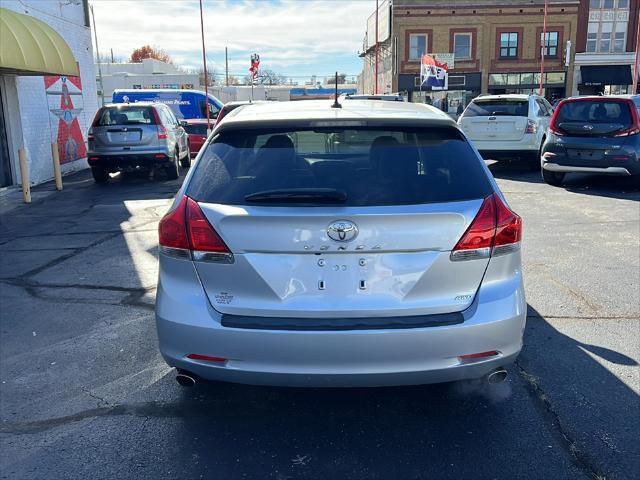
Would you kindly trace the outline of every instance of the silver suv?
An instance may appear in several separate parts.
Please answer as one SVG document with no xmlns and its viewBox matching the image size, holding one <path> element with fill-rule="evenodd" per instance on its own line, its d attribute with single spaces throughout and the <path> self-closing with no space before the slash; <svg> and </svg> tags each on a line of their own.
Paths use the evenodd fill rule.
<svg viewBox="0 0 640 480">
<path fill-rule="evenodd" d="M 177 179 L 179 175 L 179 162 L 186 168 L 190 163 L 188 137 L 182 125 L 166 105 L 158 103 L 115 104 L 107 105 L 99 109 L 88 133 L 88 160 L 95 181 L 99 183 L 107 182 L 111 172 L 141 169 L 161 169 L 169 179 Z"/>
<path fill-rule="evenodd" d="M 352 100 L 335 109 L 326 101 L 267 103 L 233 111 L 215 129 L 159 227 L 160 263 L 156 313 L 160 350 L 168 364 L 177 368 L 179 383 L 192 386 L 198 378 L 257 384 L 320 386 L 365 386 L 419 384 L 488 376 L 495 382 L 507 376 L 503 366 L 514 360 L 521 349 L 526 311 L 520 252 L 521 220 L 508 206 L 486 166 L 452 119 L 435 108 L 407 103 Z"/>
</svg>

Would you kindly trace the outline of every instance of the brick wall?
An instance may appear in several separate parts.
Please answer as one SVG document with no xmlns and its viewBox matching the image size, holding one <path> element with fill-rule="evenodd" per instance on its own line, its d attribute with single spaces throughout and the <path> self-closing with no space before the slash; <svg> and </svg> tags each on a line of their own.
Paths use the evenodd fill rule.
<svg viewBox="0 0 640 480">
<path fill-rule="evenodd" d="M 482 72 L 482 91 L 487 92 L 489 73 L 521 72 L 535 72 L 540 70 L 539 45 L 543 19 L 544 0 L 457 0 L 453 3 L 431 0 L 395 0 L 394 5 L 392 35 L 397 39 L 398 73 L 418 75 L 420 66 L 418 61 L 408 60 L 410 33 L 428 33 L 428 52 L 433 53 L 453 53 L 453 34 L 467 32 L 472 34 L 472 59 L 463 61 L 456 59 L 455 68 L 451 73 Z M 572 90 L 572 57 L 569 67 L 565 66 L 564 56 L 566 41 L 571 40 L 575 48 L 580 0 L 549 0 L 548 30 L 560 32 L 557 58 L 545 58 L 546 71 L 567 71 L 567 92 Z M 498 45 L 500 31 L 514 31 L 520 33 L 518 58 L 513 60 L 500 59 Z M 373 54 L 370 49 L 364 56 L 363 83 L 367 85 L 367 69 L 372 64 Z M 398 76 L 394 75 L 392 91 L 398 90 Z"/>
</svg>

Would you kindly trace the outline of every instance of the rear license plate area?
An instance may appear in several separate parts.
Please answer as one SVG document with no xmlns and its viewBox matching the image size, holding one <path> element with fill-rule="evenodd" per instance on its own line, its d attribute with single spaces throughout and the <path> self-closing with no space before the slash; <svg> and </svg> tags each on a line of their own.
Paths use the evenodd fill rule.
<svg viewBox="0 0 640 480">
<path fill-rule="evenodd" d="M 603 156 L 603 152 L 598 150 L 576 149 L 567 149 L 568 157 L 574 160 L 588 160 L 586 161 L 595 160 L 601 160 Z"/>
</svg>

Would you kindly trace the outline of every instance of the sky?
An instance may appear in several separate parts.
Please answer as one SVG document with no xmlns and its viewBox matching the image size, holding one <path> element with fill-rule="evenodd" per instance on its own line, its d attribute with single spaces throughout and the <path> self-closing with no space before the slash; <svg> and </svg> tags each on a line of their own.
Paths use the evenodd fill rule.
<svg viewBox="0 0 640 480">
<path fill-rule="evenodd" d="M 317 75 L 319 80 L 337 71 L 355 76 L 362 70 L 362 60 L 358 56 L 365 33 L 367 17 L 375 11 L 375 0 L 203 0 L 205 36 L 208 68 L 213 66 L 220 75 L 224 75 L 224 47 L 229 49 L 229 74 L 241 77 L 247 74 L 252 52 L 261 56 L 261 68 L 267 68 L 304 83 L 312 75 Z M 199 6 L 198 0 L 92 0 L 101 56 L 108 56 L 112 48 L 115 57 L 126 61 L 135 48 L 148 44 L 166 51 L 178 65 L 187 69 L 199 69 L 202 65 Z"/>
</svg>

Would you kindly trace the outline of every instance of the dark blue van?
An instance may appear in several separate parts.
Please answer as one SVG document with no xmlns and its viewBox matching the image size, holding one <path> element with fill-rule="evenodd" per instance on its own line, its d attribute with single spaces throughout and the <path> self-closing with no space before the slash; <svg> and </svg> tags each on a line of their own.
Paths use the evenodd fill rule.
<svg viewBox="0 0 640 480">
<path fill-rule="evenodd" d="M 112 103 L 156 102 L 163 103 L 170 107 L 178 119 L 193 119 L 206 118 L 205 95 L 204 91 L 183 89 L 118 89 L 113 92 Z M 223 103 L 211 94 L 208 97 L 209 112 L 210 118 L 216 118 Z"/>
</svg>

